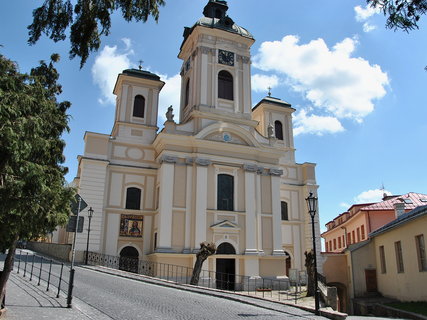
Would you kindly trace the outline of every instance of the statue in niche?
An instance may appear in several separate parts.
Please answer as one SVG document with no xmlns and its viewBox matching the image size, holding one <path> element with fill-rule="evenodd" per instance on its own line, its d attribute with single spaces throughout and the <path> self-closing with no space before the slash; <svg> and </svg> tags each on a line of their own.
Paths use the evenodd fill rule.
<svg viewBox="0 0 427 320">
<path fill-rule="evenodd" d="M 190 283 L 192 285 L 198 285 L 200 274 L 202 267 L 204 261 L 210 256 L 216 253 L 216 246 L 213 242 L 204 242 L 200 243 L 201 247 L 199 251 L 196 255 L 196 260 L 193 271 L 192 277 Z"/>
<path fill-rule="evenodd" d="M 173 109 L 172 104 L 168 109 L 165 115 L 166 115 L 167 122 L 168 121 L 173 121 L 174 116 L 173 112 Z"/>
</svg>

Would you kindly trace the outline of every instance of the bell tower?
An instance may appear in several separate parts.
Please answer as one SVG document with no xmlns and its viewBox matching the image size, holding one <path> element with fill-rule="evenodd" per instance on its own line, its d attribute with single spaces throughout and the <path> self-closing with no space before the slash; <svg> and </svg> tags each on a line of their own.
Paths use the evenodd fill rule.
<svg viewBox="0 0 427 320">
<path fill-rule="evenodd" d="M 251 120 L 251 92 L 250 49 L 255 40 L 247 30 L 237 25 L 227 14 L 228 6 L 225 0 L 209 0 L 203 11 L 204 16 L 200 19 L 190 28 L 186 27 L 184 31 L 184 39 L 178 57 L 183 60 L 181 76 L 180 122 L 184 123 L 193 118 L 216 118 L 225 115 L 230 118 Z"/>
</svg>

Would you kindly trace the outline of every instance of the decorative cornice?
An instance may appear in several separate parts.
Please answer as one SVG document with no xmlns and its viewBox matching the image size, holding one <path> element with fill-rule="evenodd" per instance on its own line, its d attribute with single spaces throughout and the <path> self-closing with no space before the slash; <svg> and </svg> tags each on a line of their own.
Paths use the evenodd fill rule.
<svg viewBox="0 0 427 320">
<path fill-rule="evenodd" d="M 236 59 L 237 61 L 241 61 L 246 64 L 250 62 L 250 57 L 240 55 L 236 55 Z"/>
<path fill-rule="evenodd" d="M 177 163 L 178 159 L 176 156 L 164 155 L 162 155 L 160 159 L 160 163 Z"/>
<path fill-rule="evenodd" d="M 283 175 L 283 170 L 275 168 L 270 168 L 269 171 L 270 175 L 275 176 L 279 176 Z"/>
<path fill-rule="evenodd" d="M 215 49 L 203 46 L 201 46 L 197 48 L 201 51 L 202 54 L 209 54 L 209 53 L 213 55 L 217 54 Z"/>
<path fill-rule="evenodd" d="M 199 158 L 195 158 L 195 162 L 197 165 L 204 166 L 209 166 L 212 162 L 211 160 Z"/>
<path fill-rule="evenodd" d="M 251 164 L 244 164 L 243 167 L 244 170 L 248 172 L 257 172 L 258 170 L 258 166 Z"/>
<path fill-rule="evenodd" d="M 185 159 L 185 164 L 188 165 L 193 165 L 194 163 L 194 158 L 189 157 Z"/>
</svg>

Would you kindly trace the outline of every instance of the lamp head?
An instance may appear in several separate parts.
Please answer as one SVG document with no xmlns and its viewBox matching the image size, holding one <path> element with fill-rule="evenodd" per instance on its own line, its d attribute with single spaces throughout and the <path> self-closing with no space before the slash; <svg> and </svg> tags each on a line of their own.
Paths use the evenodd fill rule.
<svg viewBox="0 0 427 320">
<path fill-rule="evenodd" d="M 305 199 L 307 203 L 309 213 L 312 218 L 315 216 L 317 208 L 317 202 L 318 198 L 313 196 L 313 194 L 314 193 L 310 192 L 308 197 Z"/>
<path fill-rule="evenodd" d="M 94 211 L 91 206 L 88 210 L 88 217 L 91 218 L 92 218 Z"/>
</svg>

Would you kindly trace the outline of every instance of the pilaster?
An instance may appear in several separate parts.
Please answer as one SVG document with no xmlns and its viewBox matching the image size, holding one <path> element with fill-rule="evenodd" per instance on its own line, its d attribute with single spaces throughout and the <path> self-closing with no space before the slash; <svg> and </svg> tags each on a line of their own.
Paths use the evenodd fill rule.
<svg viewBox="0 0 427 320">
<path fill-rule="evenodd" d="M 245 171 L 245 192 L 246 228 L 246 233 L 245 231 L 246 239 L 246 244 L 245 255 L 258 255 L 256 236 L 257 232 L 256 222 L 257 222 L 255 214 L 256 206 L 256 198 L 255 194 L 256 182 L 256 175 L 257 167 L 253 165 L 244 165 L 243 167 Z"/>
<path fill-rule="evenodd" d="M 283 173 L 277 169 L 270 169 L 271 181 L 271 194 L 272 204 L 273 226 L 273 255 L 285 255 L 284 251 L 282 247 L 281 220 L 281 216 L 280 195 L 280 175 Z"/>
<path fill-rule="evenodd" d="M 200 243 L 207 240 L 206 237 L 206 225 L 207 221 L 206 217 L 207 201 L 207 172 L 208 166 L 211 162 L 205 159 L 195 159 L 196 169 L 196 188 L 195 192 L 196 202 L 195 209 L 196 213 L 195 218 L 195 232 L 194 251 L 198 251 L 200 247 Z"/>
</svg>

